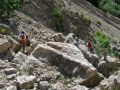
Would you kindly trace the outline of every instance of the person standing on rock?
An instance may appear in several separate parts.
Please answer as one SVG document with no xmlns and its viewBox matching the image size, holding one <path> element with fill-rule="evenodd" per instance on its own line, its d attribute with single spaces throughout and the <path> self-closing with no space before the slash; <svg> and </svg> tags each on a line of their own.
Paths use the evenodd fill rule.
<svg viewBox="0 0 120 90">
<path fill-rule="evenodd" d="M 24 35 L 23 44 L 23 50 L 24 54 L 26 51 L 26 47 L 29 46 L 29 42 L 30 44 L 28 37 L 28 35 Z"/>
<path fill-rule="evenodd" d="M 93 46 L 91 40 L 89 38 L 87 45 L 88 49 L 90 52 L 90 53 L 93 52 Z"/>
</svg>

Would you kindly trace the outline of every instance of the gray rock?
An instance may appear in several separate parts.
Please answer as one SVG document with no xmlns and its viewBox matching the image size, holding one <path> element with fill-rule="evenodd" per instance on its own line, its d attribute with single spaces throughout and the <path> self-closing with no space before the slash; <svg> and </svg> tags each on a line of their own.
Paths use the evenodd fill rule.
<svg viewBox="0 0 120 90">
<path fill-rule="evenodd" d="M 15 74 L 17 73 L 17 70 L 14 68 L 7 68 L 9 69 L 5 69 L 4 72 L 6 75 Z"/>
<path fill-rule="evenodd" d="M 11 46 L 9 42 L 5 39 L 0 38 L 0 54 L 2 54 L 8 51 L 8 50 Z"/>
<path fill-rule="evenodd" d="M 7 76 L 7 80 L 12 80 L 16 78 L 17 74 L 12 74 Z"/>
<path fill-rule="evenodd" d="M 103 77 L 99 76 L 99 74 L 96 69 L 92 64 L 87 61 L 87 59 L 85 59 L 83 53 L 75 46 L 71 44 L 66 43 L 54 42 L 51 42 L 47 43 L 47 45 L 41 44 L 36 47 L 32 54 L 34 57 L 40 60 L 42 59 L 40 58 L 46 58 L 46 62 L 47 61 L 53 65 L 54 65 L 58 66 L 60 70 L 61 70 L 63 74 L 68 74 L 66 75 L 74 76 L 78 77 L 79 76 L 83 78 L 84 80 L 84 81 L 80 83 L 83 84 L 87 86 L 92 85 L 99 82 L 99 81 L 103 79 Z"/>
<path fill-rule="evenodd" d="M 18 52 L 20 50 L 21 46 L 21 44 L 11 37 L 9 36 L 7 36 L 8 40 L 9 41 L 11 45 L 13 50 L 15 51 L 13 52 Z"/>
<path fill-rule="evenodd" d="M 75 86 L 67 90 L 88 90 L 90 89 L 84 86 L 78 85 L 76 86 Z"/>
<path fill-rule="evenodd" d="M 22 76 L 17 76 L 17 82 L 16 80 L 17 84 L 17 87 L 21 89 L 29 89 L 34 88 L 34 84 L 36 81 L 36 77 L 31 75 L 32 76 L 28 76 L 24 75 Z"/>
<path fill-rule="evenodd" d="M 12 85 L 6 87 L 2 90 L 17 90 L 17 87 Z"/>
<path fill-rule="evenodd" d="M 48 81 L 41 81 L 40 80 L 39 85 L 40 90 L 48 90 L 50 87 L 50 83 L 49 85 Z"/>
<path fill-rule="evenodd" d="M 98 68 L 99 58 L 97 55 L 98 54 L 93 54 L 89 52 L 83 52 L 85 57 L 94 67 Z"/>
<path fill-rule="evenodd" d="M 64 85 L 62 83 L 58 82 L 56 83 L 51 85 L 52 89 L 53 90 L 64 90 Z"/>
<path fill-rule="evenodd" d="M 76 39 L 74 34 L 72 33 L 71 33 L 67 35 L 64 42 L 67 43 L 68 43 L 78 46 L 78 43 L 79 39 Z"/>
<path fill-rule="evenodd" d="M 51 37 L 53 38 L 55 42 L 63 42 L 65 40 L 63 34 L 62 33 L 58 33 L 56 34 L 55 34 Z"/>
<path fill-rule="evenodd" d="M 0 83 L 0 89 L 5 87 L 6 83 Z"/>
<path fill-rule="evenodd" d="M 10 62 L 11 60 L 11 58 L 12 60 L 15 55 L 15 51 L 14 53 L 13 49 L 9 49 L 9 51 L 7 51 L 6 56 L 6 60 L 7 58 Z"/>
<path fill-rule="evenodd" d="M 22 53 L 23 52 L 18 52 L 14 57 L 12 61 L 13 63 L 20 64 L 24 63 L 28 56 Z"/>
</svg>

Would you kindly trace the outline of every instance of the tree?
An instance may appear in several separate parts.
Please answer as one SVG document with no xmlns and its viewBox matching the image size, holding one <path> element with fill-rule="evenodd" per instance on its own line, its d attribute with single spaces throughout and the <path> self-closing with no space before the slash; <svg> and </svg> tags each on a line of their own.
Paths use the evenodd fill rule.
<svg viewBox="0 0 120 90">
<path fill-rule="evenodd" d="M 19 9 L 20 5 L 20 0 L 0 0 L 0 18 L 2 19 L 6 19 L 10 18 L 10 17 L 12 14 L 14 10 Z"/>
</svg>

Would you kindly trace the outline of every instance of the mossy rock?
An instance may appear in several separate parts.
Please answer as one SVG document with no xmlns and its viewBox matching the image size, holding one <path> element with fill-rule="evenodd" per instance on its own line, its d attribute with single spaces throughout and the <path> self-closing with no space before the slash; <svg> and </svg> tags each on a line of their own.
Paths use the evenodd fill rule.
<svg viewBox="0 0 120 90">
<path fill-rule="evenodd" d="M 9 35 L 11 31 L 11 28 L 9 26 L 2 24 L 0 24 L 0 34 L 7 35 Z"/>
</svg>

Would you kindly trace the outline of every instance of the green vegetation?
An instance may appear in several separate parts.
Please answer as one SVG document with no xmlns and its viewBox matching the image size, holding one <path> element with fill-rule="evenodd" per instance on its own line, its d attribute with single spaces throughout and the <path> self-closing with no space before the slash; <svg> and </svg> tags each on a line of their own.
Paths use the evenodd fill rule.
<svg viewBox="0 0 120 90">
<path fill-rule="evenodd" d="M 94 41 L 95 45 L 95 50 L 98 55 L 98 56 L 102 57 L 100 56 L 104 56 L 104 59 L 106 59 L 107 54 L 111 55 L 112 56 L 118 57 L 119 58 L 118 52 L 114 50 L 110 47 L 110 44 L 116 44 L 117 42 L 117 40 L 113 39 L 113 38 L 106 34 L 101 31 L 96 31 L 94 37 L 95 43 Z"/>
<path fill-rule="evenodd" d="M 0 0 L 0 18 L 2 19 L 6 19 L 10 18 L 10 17 L 12 14 L 14 10 L 19 9 L 20 5 L 20 0 Z"/>
<path fill-rule="evenodd" d="M 112 40 L 108 35 L 103 33 L 104 32 L 98 31 L 95 33 L 95 39 L 94 37 L 95 41 L 95 46 L 96 52 L 99 56 L 102 55 L 104 56 L 104 59 L 106 59 L 107 53 L 108 53 L 110 48 L 110 44 Z"/>
<path fill-rule="evenodd" d="M 63 19 L 61 11 L 56 7 L 54 7 L 52 11 L 53 20 L 57 31 L 63 31 Z"/>
<path fill-rule="evenodd" d="M 87 0 L 97 7 L 101 8 L 101 9 L 114 15 L 118 17 L 120 17 L 120 0 Z"/>
</svg>

